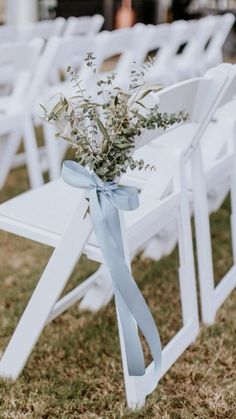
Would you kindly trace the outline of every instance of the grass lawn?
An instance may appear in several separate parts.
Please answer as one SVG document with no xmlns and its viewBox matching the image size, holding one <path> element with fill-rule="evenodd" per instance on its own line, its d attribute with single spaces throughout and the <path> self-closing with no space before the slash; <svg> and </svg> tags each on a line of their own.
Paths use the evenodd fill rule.
<svg viewBox="0 0 236 419">
<path fill-rule="evenodd" d="M 76 418 L 86 419 L 95 418 L 136 418 L 185 419 L 236 418 L 236 292 L 234 292 L 219 311 L 214 325 L 207 328 L 202 326 L 197 340 L 175 364 L 161 381 L 156 390 L 148 399 L 144 410 L 131 414 L 126 408 L 115 312 L 113 301 L 96 315 L 86 312 L 80 312 L 77 304 L 46 327 L 27 365 L 19 379 L 15 383 L 1 380 L 0 401 L 0 418 L 29 419 L 61 418 L 65 419 Z M 50 248 L 0 231 L 0 350 L 3 350 L 52 251 Z M 181 325 L 177 271 L 177 249 L 171 256 L 159 262 L 155 262 L 137 257 L 133 264 L 134 275 L 151 308 L 159 327 L 163 344 L 169 339 Z M 229 200 L 227 200 L 221 210 L 212 216 L 212 229 L 216 278 L 220 277 L 231 263 L 231 256 L 229 244 Z M 28 186 L 25 169 L 17 169 L 10 174 L 6 187 L 0 192 L 0 203 L 26 190 Z M 70 288 L 95 270 L 97 265 L 84 259 L 78 265 L 68 286 Z"/>
</svg>

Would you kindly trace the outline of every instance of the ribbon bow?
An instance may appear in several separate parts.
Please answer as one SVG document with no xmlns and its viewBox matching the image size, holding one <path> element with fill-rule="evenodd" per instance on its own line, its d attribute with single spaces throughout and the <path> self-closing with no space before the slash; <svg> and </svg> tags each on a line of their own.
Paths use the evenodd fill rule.
<svg viewBox="0 0 236 419">
<path fill-rule="evenodd" d="M 161 345 L 159 335 L 155 323 L 148 307 L 125 261 L 123 244 L 119 214 L 118 210 L 135 210 L 139 205 L 138 192 L 136 188 L 130 187 L 121 187 L 113 182 L 103 182 L 95 173 L 91 173 L 85 168 L 78 163 L 71 161 L 65 161 L 62 170 L 62 177 L 64 181 L 72 186 L 85 189 L 87 190 L 90 204 L 90 214 L 95 233 L 105 261 L 110 272 L 113 283 L 114 293 L 123 333 L 128 372 L 130 376 L 143 376 L 145 373 L 145 364 L 142 346 L 138 335 L 137 324 L 142 332 L 149 346 L 154 362 L 153 374 L 150 385 L 153 390 L 157 384 L 157 378 L 161 360 Z"/>
</svg>

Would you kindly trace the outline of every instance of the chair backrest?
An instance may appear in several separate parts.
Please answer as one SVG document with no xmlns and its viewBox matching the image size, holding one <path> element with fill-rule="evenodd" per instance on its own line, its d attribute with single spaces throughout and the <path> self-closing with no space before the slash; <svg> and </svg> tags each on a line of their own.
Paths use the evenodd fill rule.
<svg viewBox="0 0 236 419">
<path fill-rule="evenodd" d="M 63 79 L 66 81 L 68 79 L 66 69 L 70 65 L 76 73 L 80 73 L 84 80 L 86 80 L 92 77 L 92 71 L 90 71 L 86 65 L 84 60 L 88 52 L 94 52 L 96 58 L 98 54 L 97 52 L 98 46 L 96 42 L 96 37 L 91 36 L 73 36 L 75 37 L 61 38 L 60 44 L 54 59 L 52 63 L 52 72 L 56 72 L 59 76 L 63 75 Z M 59 82 L 61 77 L 59 77 L 58 80 Z M 54 78 L 51 78 L 52 83 Z"/>
<path fill-rule="evenodd" d="M 118 55 L 118 61 L 115 70 L 121 78 L 122 74 L 127 81 L 127 71 L 129 66 L 131 66 L 134 58 L 130 51 L 129 40 L 132 29 L 123 29 L 112 32 L 103 32 L 95 36 L 79 36 L 67 38 L 55 37 L 49 40 L 40 59 L 34 79 L 34 86 L 32 90 L 32 100 L 45 90 L 50 85 L 56 85 L 56 92 L 60 91 L 61 83 L 67 82 L 67 77 L 66 68 L 69 64 L 75 71 L 79 71 L 79 74 L 90 90 L 92 95 L 94 85 L 97 79 L 97 75 L 94 75 L 90 69 L 85 65 L 84 58 L 88 52 L 93 52 L 96 58 L 96 65 L 98 69 L 101 69 L 104 62 L 108 59 Z M 60 77 L 63 72 L 63 81 Z M 100 73 L 98 77 L 102 76 Z"/>
<path fill-rule="evenodd" d="M 24 42 L 28 42 L 35 38 L 42 38 L 46 40 L 47 40 L 54 36 L 61 35 L 63 28 L 65 24 L 65 19 L 60 17 L 59 17 L 54 20 L 46 20 L 32 23 L 27 25 L 21 26 L 18 29 L 18 37 L 19 41 Z"/>
<path fill-rule="evenodd" d="M 202 18 L 197 22 L 196 31 L 196 37 L 198 40 L 199 47 L 201 52 L 202 53 L 207 50 L 216 32 L 218 24 L 218 16 L 208 16 L 203 18 Z"/>
<path fill-rule="evenodd" d="M 208 114 L 199 132 L 197 137 L 193 140 L 188 150 L 186 150 L 186 158 L 190 157 L 194 149 L 199 143 L 209 124 L 212 120 L 219 108 L 220 108 L 230 101 L 235 98 L 236 92 L 236 66 L 231 64 L 222 64 L 217 67 L 209 70 L 208 70 L 204 77 L 206 79 L 215 79 L 221 77 L 225 78 L 225 82 L 223 87 L 213 104 L 211 110 Z"/>
<path fill-rule="evenodd" d="M 213 33 L 208 46 L 206 49 L 206 65 L 210 68 L 211 66 L 219 64 L 223 60 L 222 55 L 222 49 L 228 35 L 235 21 L 235 16 L 231 13 L 227 13 L 224 15 L 215 17 L 216 20 L 215 25 L 215 29 Z"/>
<path fill-rule="evenodd" d="M 111 32 L 105 31 L 102 32 L 96 36 L 94 47 L 93 51 L 96 57 L 96 63 L 98 71 L 98 77 L 100 72 L 107 72 L 114 71 L 117 75 L 117 82 L 120 86 L 125 88 L 127 84 L 129 71 L 135 60 L 135 52 L 132 47 L 132 42 L 131 42 L 133 34 L 132 28 L 121 28 L 123 29 L 118 29 Z"/>
<path fill-rule="evenodd" d="M 153 59 L 157 57 L 158 62 L 162 61 L 167 54 L 165 53 L 169 50 L 166 47 L 168 46 L 170 37 L 170 24 L 146 25 L 138 23 L 132 29 L 132 37 L 131 41 L 132 45 L 132 49 L 134 49 L 135 53 L 135 60 L 138 65 L 143 63 L 149 55 Z"/>
<path fill-rule="evenodd" d="M 86 37 L 82 36 L 78 37 L 61 38 L 57 52 L 57 53 L 53 62 L 53 69 L 56 69 L 58 71 L 65 71 L 68 65 L 70 65 L 76 69 L 80 67 L 84 64 L 83 62 L 87 52 L 89 52 L 91 47 L 94 43 L 93 39 Z"/>
<path fill-rule="evenodd" d="M 70 65 L 76 70 L 83 71 L 83 76 L 86 80 L 92 77 L 92 72 L 87 69 L 84 62 L 85 54 L 91 50 L 91 38 L 85 37 L 73 37 L 69 38 L 53 37 L 47 43 L 41 56 L 36 69 L 31 87 L 30 98 L 32 105 L 45 97 L 47 101 L 52 94 L 47 92 L 51 87 L 55 86 L 55 91 L 58 92 L 63 91 L 63 84 L 68 82 L 66 68 Z"/>
<path fill-rule="evenodd" d="M 183 20 L 179 20 L 175 22 L 173 22 L 170 26 L 170 42 L 173 42 L 175 46 L 175 55 L 178 55 L 183 54 L 188 46 L 192 41 L 194 37 L 195 33 L 195 28 L 196 22 L 192 20 L 188 21 Z"/>
<path fill-rule="evenodd" d="M 173 182 L 177 181 L 173 178 L 173 164 L 169 147 L 173 146 L 173 150 L 179 149 L 180 153 L 184 156 L 186 165 L 191 157 L 194 147 L 199 143 L 203 131 L 207 126 L 215 112 L 215 108 L 221 103 L 221 96 L 225 92 L 230 76 L 230 71 L 223 71 L 219 68 L 210 72 L 204 77 L 196 78 L 185 81 L 169 87 L 154 95 L 148 99 L 146 105 L 152 98 L 151 106 L 154 101 L 159 102 L 159 107 L 162 112 L 172 113 L 182 110 L 188 113 L 188 120 L 183 124 L 176 124 L 166 131 L 159 129 L 144 133 L 137 141 L 136 146 L 135 159 L 143 158 L 146 164 L 154 165 L 158 164 L 157 171 L 144 173 L 138 172 L 134 175 L 138 178 L 132 181 L 134 185 L 139 186 L 145 181 L 142 190 L 142 194 L 147 194 L 160 199 L 166 197 L 172 189 Z M 158 160 L 158 148 L 150 143 L 156 139 L 160 136 L 159 145 L 164 147 L 161 155 L 161 160 Z M 139 150 L 139 148 L 148 144 L 149 146 Z M 168 148 L 165 147 L 166 141 L 168 139 Z M 129 171 L 128 176 L 133 175 Z M 127 183 L 124 177 L 123 183 Z"/>
<path fill-rule="evenodd" d="M 166 88 L 160 91 L 159 93 L 151 94 L 147 101 L 160 101 L 159 106 L 160 111 L 170 113 L 174 113 L 180 111 L 184 111 L 188 113 L 188 119 L 184 125 L 191 124 L 194 126 L 194 134 L 189 144 L 188 149 L 199 140 L 202 128 L 212 117 L 214 115 L 215 111 L 225 96 L 225 90 L 231 76 L 231 70 L 232 69 L 231 65 L 228 71 L 220 67 L 209 72 L 203 77 L 191 79 Z M 139 147 L 157 138 L 157 136 L 164 134 L 163 129 L 159 129 L 146 133 L 138 139 L 137 146 Z M 179 129 L 179 125 L 175 125 L 169 130 Z"/>
<path fill-rule="evenodd" d="M 97 64 L 101 66 L 105 60 L 111 59 L 115 56 L 121 55 L 122 57 L 124 53 L 130 50 L 130 38 L 132 35 L 132 28 L 123 28 L 121 29 L 117 29 L 111 32 L 107 31 L 104 31 L 97 35 L 96 40 L 97 44 L 99 47 L 99 55 L 97 58 Z"/>
<path fill-rule="evenodd" d="M 147 80 L 151 79 L 156 81 L 158 83 L 161 81 L 168 85 L 179 80 L 177 68 L 175 65 L 175 59 L 185 59 L 186 62 L 191 61 L 191 66 L 195 50 L 196 49 L 194 45 L 195 41 L 194 31 L 195 25 L 194 21 L 190 23 L 180 20 L 168 25 L 166 24 L 158 25 L 151 28 L 152 32 L 150 41 L 150 45 L 153 49 L 157 49 L 158 53 L 154 59 L 154 63 L 147 75 Z M 161 73 L 166 74 L 163 81 L 158 79 Z M 191 58 L 188 58 L 189 52 L 191 52 Z"/>
<path fill-rule="evenodd" d="M 226 104 L 226 109 L 230 108 L 232 113 L 232 108 L 236 106 L 236 66 L 229 64 L 225 63 L 220 65 L 220 69 L 226 73 L 229 77 L 225 87 L 218 100 L 217 105 L 215 110 L 216 114 L 214 118 L 216 117 L 216 121 L 214 120 L 212 125 L 212 129 L 215 130 L 217 129 L 217 134 L 221 136 L 217 137 L 217 141 L 215 141 L 215 137 L 209 136 L 204 136 L 201 141 L 202 146 L 205 153 L 209 158 L 214 159 L 218 158 L 221 154 L 225 152 L 226 141 L 232 134 L 232 130 L 234 129 L 235 121 L 234 117 L 230 112 L 229 119 L 225 120 L 223 125 L 217 114 L 221 115 L 222 109 Z M 207 74 L 211 74 L 213 70 L 209 70 Z M 227 111 L 223 108 L 223 114 Z"/>
<path fill-rule="evenodd" d="M 192 66 L 196 63 L 192 61 L 199 60 L 199 49 L 203 48 L 199 45 L 201 42 L 205 45 L 208 39 L 208 32 L 204 30 L 204 32 L 199 39 L 199 35 L 198 37 L 199 32 L 199 28 L 201 20 L 195 20 L 183 21 L 179 21 L 175 22 L 172 26 L 172 33 L 171 42 L 176 42 L 175 39 L 179 37 L 179 45 L 174 57 L 173 58 L 181 59 L 181 61 Z"/>
<path fill-rule="evenodd" d="M 101 15 L 97 14 L 93 16 L 72 17 L 74 16 L 72 16 L 67 19 L 66 27 L 64 31 L 64 37 L 68 37 L 80 35 L 93 35 L 97 33 L 101 30 L 102 27 L 104 22 L 104 17 Z"/>
<path fill-rule="evenodd" d="M 20 97 L 22 100 L 22 94 L 25 93 L 31 81 L 33 72 L 37 64 L 39 57 L 41 51 L 44 43 L 42 39 L 36 39 L 26 46 L 24 43 L 18 43 L 6 44 L 0 47 L 0 83 L 2 86 L 7 85 L 9 86 L 8 92 L 11 96 Z"/>
</svg>

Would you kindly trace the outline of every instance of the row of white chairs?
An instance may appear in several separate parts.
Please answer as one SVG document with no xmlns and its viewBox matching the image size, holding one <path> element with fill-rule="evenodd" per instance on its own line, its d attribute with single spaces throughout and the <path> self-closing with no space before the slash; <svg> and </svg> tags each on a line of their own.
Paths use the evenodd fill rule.
<svg viewBox="0 0 236 419">
<path fill-rule="evenodd" d="M 60 174 L 61 161 L 64 155 L 66 147 L 64 143 L 56 144 L 51 141 L 53 133 L 49 126 L 43 125 L 46 147 L 37 150 L 33 126 L 39 124 L 39 102 L 44 103 L 57 92 L 61 92 L 68 96 L 73 93 L 72 86 L 66 77 L 61 82 L 61 75 L 66 66 L 70 64 L 77 69 L 86 86 L 92 93 L 97 79 L 86 66 L 83 61 L 87 51 L 93 51 L 96 57 L 97 66 L 102 69 L 104 62 L 113 57 L 118 57 L 114 70 L 118 75 L 118 84 L 126 88 L 129 81 L 127 75 L 135 59 L 138 66 L 144 63 L 146 58 L 150 52 L 158 51 L 153 66 L 146 76 L 147 83 L 157 83 L 170 84 L 179 80 L 203 74 L 209 67 L 218 64 L 222 59 L 222 46 L 235 18 L 230 14 L 221 17 L 212 16 L 196 21 L 187 22 L 181 21 L 170 24 L 159 25 L 155 26 L 138 24 L 134 27 L 110 32 L 104 31 L 99 34 L 91 36 L 61 37 L 52 37 L 44 47 L 43 40 L 35 40 L 27 44 L 21 43 L 4 45 L 0 49 L 0 84 L 3 88 L 0 104 L 1 109 L 0 124 L 1 135 L 0 146 L 7 148 L 8 152 L 1 153 L 0 180 L 0 186 L 2 186 L 11 167 L 27 162 L 31 186 L 35 187 L 43 183 L 42 170 L 49 169 L 51 180 L 57 178 Z M 15 154 L 22 136 L 24 137 L 26 153 L 20 156 Z M 18 125 L 19 113 L 25 115 L 24 119 L 20 118 L 22 128 L 22 120 L 27 121 L 27 129 L 19 130 Z M 37 54 L 31 55 L 31 49 L 38 43 Z M 4 122 L 10 115 L 12 119 L 11 125 Z M 10 95 L 6 96 L 6 85 L 11 85 L 7 91 Z M 21 90 L 13 87 L 22 83 Z M 177 53 L 183 47 L 182 54 Z M 27 64 L 33 60 L 32 66 Z M 98 75 L 103 77 L 103 72 Z M 30 151 L 31 157 L 27 156 Z M 27 73 L 27 84 L 25 82 Z"/>
<path fill-rule="evenodd" d="M 104 23 L 104 17 L 98 14 L 97 15 L 76 17 L 72 16 L 67 19 L 60 17 L 53 20 L 45 20 L 17 26 L 9 25 L 4 25 L 0 26 L 0 44 L 11 42 L 29 42 L 36 38 L 41 38 L 48 40 L 54 36 L 60 36 L 67 37 L 79 35 L 94 35 L 100 31 Z"/>
<path fill-rule="evenodd" d="M 44 91 L 44 97 L 52 96 L 55 92 L 60 91 L 68 94 L 71 87 L 69 82 L 52 84 L 52 69 L 58 73 L 65 67 L 65 61 L 70 62 L 74 59 L 77 66 L 82 65 L 84 55 L 90 46 L 90 39 L 84 37 L 64 40 L 60 38 L 53 38 L 40 56 L 43 46 L 42 41 L 35 41 L 33 46 L 24 47 L 19 45 L 2 48 L 2 74 L 13 79 L 16 87 L 11 91 L 12 95 L 7 100 L 3 97 L 0 102 L 1 108 L 1 156 L 0 179 L 3 185 L 13 161 L 14 166 L 25 161 L 18 155 L 14 158 L 23 135 L 26 154 L 25 155 L 32 187 L 43 184 L 42 169 L 49 167 L 51 179 L 57 178 L 60 174 L 61 163 L 66 147 L 65 143 L 57 144 L 52 141 L 54 133 L 49 125 L 44 125 L 46 148 L 38 150 L 32 124 L 39 121 L 37 117 L 39 110 L 33 105 L 40 101 L 39 96 Z M 103 61 L 118 53 L 122 53 L 116 69 L 120 73 L 126 74 L 127 68 L 127 46 L 130 39 L 130 30 L 122 30 L 109 33 L 102 33 L 93 44 L 99 65 L 102 65 Z M 176 227 L 173 225 L 164 230 L 145 247 L 145 255 L 157 259 L 170 252 L 176 242 Z M 217 209 L 228 192 L 229 183 L 225 181 L 211 186 L 208 196 L 209 200 L 209 211 Z M 218 123 L 215 127 L 215 134 L 218 139 L 222 131 L 222 136 L 218 142 L 218 153 L 223 149 L 225 136 L 225 123 Z M 148 29 L 141 24 L 131 30 L 137 30 L 141 38 Z M 92 85 L 85 67 L 82 72 L 88 84 Z M 8 65 L 12 60 L 15 64 L 10 69 L 15 68 L 11 77 Z M 151 27 L 151 32 L 159 31 L 160 27 Z M 209 143 L 205 150 L 206 155 L 210 154 Z M 146 51 L 150 51 L 154 44 L 150 43 Z M 158 81 L 160 72 L 156 66 L 157 76 L 156 81 Z M 228 126 L 229 136 L 232 129 L 229 121 Z M 177 45 L 181 45 L 182 37 Z M 149 39 L 153 42 L 154 36 Z M 6 64 L 6 70 L 4 66 L 4 60 Z M 216 146 L 212 144 L 211 149 Z M 25 97 L 22 93 L 27 93 Z M 99 46 L 95 48 L 95 44 Z"/>
<path fill-rule="evenodd" d="M 182 126 L 177 125 L 165 133 L 160 129 L 143 134 L 137 141 L 137 156 L 141 156 L 147 161 L 157 164 L 158 168 L 157 172 L 129 173 L 120 180 L 124 184 L 134 184 L 140 188 L 140 207 L 132 213 L 125 214 L 122 224 L 126 261 L 130 261 L 137 251 L 172 222 L 177 224 L 180 263 L 179 270 L 180 296 L 182 311 L 183 326 L 162 350 L 162 361 L 159 379 L 163 376 L 177 359 L 195 339 L 199 331 L 199 320 L 191 229 L 191 212 L 193 207 L 196 234 L 202 316 L 203 320 L 208 324 L 213 322 L 218 308 L 236 285 L 236 153 L 235 134 L 236 120 L 235 115 L 236 65 L 225 64 L 208 71 L 204 77 L 197 77 L 171 86 L 155 94 L 147 100 L 156 101 L 163 112 L 174 112 L 183 109 L 189 113 L 189 120 Z M 82 299 L 82 306 L 94 310 L 107 303 L 110 296 L 110 278 L 92 228 L 89 214 L 85 215 L 88 205 L 84 192 L 66 184 L 62 180 L 58 179 L 32 191 L 27 192 L 0 205 L 0 229 L 51 246 L 55 249 L 42 275 L 0 362 L 0 376 L 16 379 L 24 367 L 36 343 L 46 324 L 62 313 L 73 304 Z M 215 179 L 219 183 L 228 178 L 232 204 L 231 225 L 233 252 L 233 266 L 215 288 L 213 274 L 212 251 L 208 210 L 208 192 Z M 153 390 L 150 379 L 153 371 L 153 362 L 147 367 L 144 377 L 129 376 L 123 342 L 123 333 L 121 325 L 118 320 L 127 400 L 129 407 L 143 406 L 147 395 Z M 83 252 L 89 259 L 99 261 L 101 265 L 97 272 L 68 294 L 58 300 L 78 260 Z M 229 119 L 233 133 L 226 137 L 221 129 L 221 138 L 217 137 L 217 143 L 212 144 L 212 128 L 215 123 L 226 125 Z M 212 152 L 205 158 L 204 153 L 205 147 Z"/>
<path fill-rule="evenodd" d="M 185 79 L 197 73 L 201 74 L 208 68 L 221 62 L 222 60 L 222 48 L 226 38 L 234 22 L 234 16 L 231 14 L 226 14 L 222 16 L 209 16 L 199 20 L 185 21 L 178 21 L 170 24 L 152 25 L 148 25 L 138 24 L 124 31 L 127 35 L 125 40 L 120 39 L 118 35 L 110 40 L 110 43 L 115 44 L 117 49 L 122 47 L 122 53 L 125 50 L 129 51 L 130 58 L 135 59 L 138 63 L 143 61 L 151 51 L 156 53 L 158 72 L 158 74 L 155 67 L 150 75 L 150 79 L 154 76 L 154 82 L 158 76 L 160 81 L 166 85 L 181 79 Z M 47 40 L 53 37 L 62 35 L 67 38 L 72 36 L 85 35 L 92 36 L 98 33 L 102 26 L 104 19 L 101 15 L 95 15 L 90 17 L 85 16 L 77 18 L 71 16 L 68 20 L 64 32 L 65 19 L 59 17 L 53 21 L 45 21 L 33 23 L 20 28 L 12 27 L 5 25 L 0 28 L 0 43 L 13 42 L 28 42 L 37 37 Z M 173 71 L 171 59 L 175 56 L 175 66 Z M 92 44 L 94 40 L 89 41 Z M 159 71 L 162 66 L 163 70 Z M 107 36 L 110 34 L 106 32 Z"/>
</svg>

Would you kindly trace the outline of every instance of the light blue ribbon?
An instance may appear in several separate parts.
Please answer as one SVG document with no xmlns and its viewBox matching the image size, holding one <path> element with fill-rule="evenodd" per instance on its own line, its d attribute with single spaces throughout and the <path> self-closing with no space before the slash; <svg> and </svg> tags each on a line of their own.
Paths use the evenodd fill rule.
<svg viewBox="0 0 236 419">
<path fill-rule="evenodd" d="M 148 307 L 125 261 L 121 229 L 119 214 L 118 210 L 135 210 L 139 205 L 138 192 L 136 188 L 130 187 L 121 187 L 113 182 L 103 182 L 95 173 L 91 173 L 85 168 L 78 163 L 71 161 L 65 161 L 62 170 L 62 177 L 65 182 L 75 187 L 88 190 L 91 221 L 106 264 L 111 274 L 114 289 L 114 293 L 120 319 L 124 340 L 124 345 L 127 361 L 128 372 L 130 376 L 143 376 L 145 373 L 145 364 L 142 346 L 139 338 L 137 326 L 139 327 L 147 342 L 154 360 L 153 381 L 150 387 L 154 388 L 157 383 L 159 370 L 161 362 L 161 345 L 159 335 L 155 323 Z"/>
</svg>

